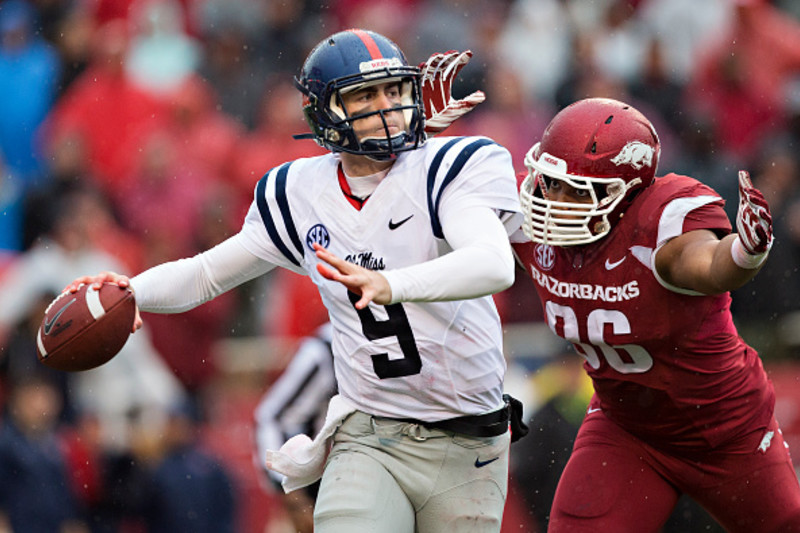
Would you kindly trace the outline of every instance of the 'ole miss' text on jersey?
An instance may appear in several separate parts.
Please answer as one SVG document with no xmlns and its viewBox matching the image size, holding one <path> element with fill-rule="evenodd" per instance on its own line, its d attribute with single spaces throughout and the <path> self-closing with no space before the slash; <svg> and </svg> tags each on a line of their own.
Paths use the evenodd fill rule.
<svg viewBox="0 0 800 533">
<path fill-rule="evenodd" d="M 434 138 L 418 149 L 400 154 L 389 172 L 359 211 L 348 202 L 338 181 L 339 158 L 333 154 L 298 160 L 270 170 L 260 181 L 243 228 L 244 244 L 250 252 L 269 262 L 311 277 L 318 287 L 333 324 L 333 350 L 339 393 L 361 410 L 379 416 L 437 421 L 460 416 L 483 414 L 502 407 L 502 386 L 505 369 L 499 317 L 491 296 L 447 302 L 404 302 L 383 306 L 372 303 L 358 312 L 353 303 L 358 300 L 340 284 L 324 279 L 315 268 L 319 261 L 311 245 L 316 242 L 348 261 L 373 270 L 396 269 L 432 260 L 450 251 L 438 220 L 445 210 L 485 205 L 499 212 L 520 212 L 510 154 L 506 149 L 483 137 Z"/>
<path fill-rule="evenodd" d="M 584 365 L 596 389 L 590 407 L 599 408 L 612 420 L 631 433 L 655 445 L 686 448 L 716 446 L 747 428 L 748 432 L 768 424 L 774 405 L 774 392 L 756 352 L 738 336 L 729 313 L 730 293 L 709 296 L 673 287 L 660 280 L 654 267 L 654 252 L 669 239 L 693 230 L 708 229 L 722 236 L 732 231 L 720 197 L 711 189 L 692 178 L 672 174 L 659 178 L 638 196 L 608 236 L 592 246 L 559 247 L 523 242 L 514 243 L 515 254 L 534 280 L 549 326 L 556 334 L 572 342 L 585 361 Z M 527 240 L 519 231 L 514 240 Z"/>
</svg>

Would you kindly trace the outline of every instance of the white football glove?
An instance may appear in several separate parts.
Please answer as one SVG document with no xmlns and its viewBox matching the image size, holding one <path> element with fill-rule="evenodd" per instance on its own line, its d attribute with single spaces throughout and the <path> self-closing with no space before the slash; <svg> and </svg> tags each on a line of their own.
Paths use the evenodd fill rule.
<svg viewBox="0 0 800 533">
<path fill-rule="evenodd" d="M 462 99 L 457 100 L 452 97 L 452 84 L 459 72 L 469 61 L 473 53 L 469 50 L 460 53 L 454 50 L 443 53 L 436 53 L 430 56 L 427 61 L 419 65 L 422 72 L 421 86 L 426 118 L 425 127 L 426 134 L 430 137 L 442 132 L 457 119 L 470 111 L 477 105 L 485 100 L 485 94 L 479 90 L 474 92 Z"/>
<path fill-rule="evenodd" d="M 738 172 L 739 188 L 739 204 L 736 222 L 738 238 L 733 244 L 732 251 L 734 260 L 741 268 L 755 269 L 763 263 L 773 243 L 772 219 L 768 205 L 762 193 L 753 186 L 748 172 L 743 170 Z"/>
</svg>

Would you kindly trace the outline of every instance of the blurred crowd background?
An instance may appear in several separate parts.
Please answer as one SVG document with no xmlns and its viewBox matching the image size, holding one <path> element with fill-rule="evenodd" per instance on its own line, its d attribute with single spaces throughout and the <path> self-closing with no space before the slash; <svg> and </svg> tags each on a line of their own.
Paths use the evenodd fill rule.
<svg viewBox="0 0 800 533">
<path fill-rule="evenodd" d="M 327 319 L 315 290 L 304 277 L 274 271 L 185 315 L 144 315 L 146 325 L 107 366 L 77 374 L 51 373 L 35 360 L 35 335 L 45 306 L 73 278 L 107 269 L 133 275 L 152 265 L 200 252 L 238 231 L 258 180 L 268 169 L 294 158 L 324 153 L 314 142 L 290 137 L 307 131 L 293 80 L 310 49 L 325 36 L 353 26 L 377 31 L 397 42 L 414 65 L 436 52 L 471 49 L 475 55 L 455 86 L 457 97 L 481 88 L 488 99 L 447 133 L 487 135 L 508 148 L 521 172 L 525 153 L 558 109 L 585 96 L 608 96 L 629 102 L 650 117 L 663 141 L 659 174 L 682 172 L 709 184 L 725 198 L 732 221 L 737 209 L 737 169 L 748 169 L 772 207 L 776 244 L 762 273 L 734 295 L 734 315 L 743 337 L 757 348 L 770 368 L 785 369 L 800 357 L 800 2 L 787 0 L 0 0 L 0 407 L 0 531 L 11 531 L 14 520 L 24 517 L 27 531 L 106 532 L 289 531 L 279 499 L 262 484 L 252 463 L 252 409 L 284 366 L 297 342 Z M 581 417 L 588 393 L 579 368 L 562 357 L 567 349 L 548 336 L 531 282 L 523 274 L 513 287 L 495 298 L 509 330 L 510 387 L 522 389 L 530 416 L 548 404 L 562 422 Z M 521 497 L 510 504 L 509 530 L 538 531 L 534 516 L 547 504 Z M 551 473 L 569 447 L 545 453 Z M 520 481 L 536 468 L 520 458 Z"/>
</svg>

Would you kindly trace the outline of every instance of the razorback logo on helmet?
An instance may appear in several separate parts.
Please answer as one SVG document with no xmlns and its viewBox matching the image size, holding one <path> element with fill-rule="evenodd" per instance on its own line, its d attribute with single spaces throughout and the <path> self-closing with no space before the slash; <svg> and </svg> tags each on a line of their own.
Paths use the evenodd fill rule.
<svg viewBox="0 0 800 533">
<path fill-rule="evenodd" d="M 387 68 L 393 68 L 402 67 L 403 65 L 399 58 L 394 57 L 392 58 L 379 58 L 368 61 L 361 62 L 359 65 L 359 69 L 361 73 Z"/>
<path fill-rule="evenodd" d="M 626 144 L 618 154 L 610 161 L 618 166 L 628 164 L 638 170 L 645 166 L 652 167 L 654 151 L 653 147 L 638 141 L 633 141 Z"/>
</svg>

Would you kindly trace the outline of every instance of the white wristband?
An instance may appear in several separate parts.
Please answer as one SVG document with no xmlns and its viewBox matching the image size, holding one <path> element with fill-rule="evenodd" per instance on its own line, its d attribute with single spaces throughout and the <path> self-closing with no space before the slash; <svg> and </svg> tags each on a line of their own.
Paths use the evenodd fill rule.
<svg viewBox="0 0 800 533">
<path fill-rule="evenodd" d="M 743 245 L 739 236 L 737 235 L 732 244 L 731 249 L 732 258 L 735 264 L 741 268 L 746 269 L 755 269 L 760 267 L 767 258 L 769 251 L 754 255 L 747 252 Z"/>
</svg>

